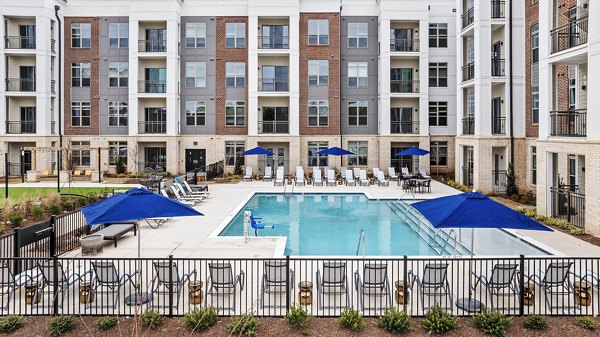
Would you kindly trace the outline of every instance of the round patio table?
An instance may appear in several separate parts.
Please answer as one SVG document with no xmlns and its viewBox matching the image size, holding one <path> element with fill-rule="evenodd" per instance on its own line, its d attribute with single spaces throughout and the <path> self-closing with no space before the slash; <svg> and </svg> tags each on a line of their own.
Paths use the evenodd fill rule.
<svg viewBox="0 0 600 337">
<path fill-rule="evenodd" d="M 151 301 L 153 297 L 152 293 L 133 293 L 125 297 L 125 304 L 129 305 L 129 306 L 146 304 L 147 303 Z"/>
</svg>

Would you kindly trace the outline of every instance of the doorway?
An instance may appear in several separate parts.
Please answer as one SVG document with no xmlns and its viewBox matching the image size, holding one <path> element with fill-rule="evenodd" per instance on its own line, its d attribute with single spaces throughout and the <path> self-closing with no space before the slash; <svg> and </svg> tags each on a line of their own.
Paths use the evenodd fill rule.
<svg viewBox="0 0 600 337">
<path fill-rule="evenodd" d="M 185 149 L 185 171 L 188 172 L 204 169 L 206 164 L 206 149 Z"/>
<path fill-rule="evenodd" d="M 492 76 L 502 76 L 504 75 L 502 70 L 501 63 L 501 43 L 502 42 L 498 41 L 492 45 Z"/>
<path fill-rule="evenodd" d="M 283 146 L 279 146 L 275 145 L 276 146 L 268 146 L 265 148 L 274 154 L 266 156 L 266 162 L 264 166 L 271 166 L 273 174 L 274 176 L 279 167 L 283 167 L 285 175 L 288 169 L 287 166 L 287 148 Z"/>
</svg>

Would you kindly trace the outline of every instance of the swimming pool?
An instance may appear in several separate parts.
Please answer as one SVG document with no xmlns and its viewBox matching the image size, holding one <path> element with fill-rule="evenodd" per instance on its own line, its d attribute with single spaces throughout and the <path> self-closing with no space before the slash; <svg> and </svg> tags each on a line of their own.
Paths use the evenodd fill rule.
<svg viewBox="0 0 600 337">
<path fill-rule="evenodd" d="M 446 255 L 453 251 L 451 246 L 445 247 L 435 246 L 434 242 L 440 241 L 442 245 L 446 238 L 431 239 L 431 235 L 427 236 L 415 229 L 415 224 L 394 206 L 395 201 L 389 200 L 369 199 L 362 193 L 347 194 L 313 193 L 286 195 L 278 193 L 255 193 L 221 232 L 218 236 L 243 236 L 243 210 L 250 210 L 255 217 L 260 217 L 265 225 L 275 225 L 274 229 L 259 230 L 258 236 L 287 236 L 285 255 L 356 255 L 358 251 L 362 256 L 362 247 L 358 248 L 361 229 L 365 231 L 365 255 L 374 256 L 425 256 Z M 501 250 L 489 255 L 498 255 L 522 253 L 533 255 L 543 254 L 537 249 L 501 231 L 487 234 L 476 233 L 476 240 L 482 240 L 481 246 L 490 249 L 489 244 L 485 238 L 490 236 Z M 466 232 L 462 238 L 465 243 L 468 235 Z M 464 248 L 458 252 L 467 253 Z"/>
</svg>

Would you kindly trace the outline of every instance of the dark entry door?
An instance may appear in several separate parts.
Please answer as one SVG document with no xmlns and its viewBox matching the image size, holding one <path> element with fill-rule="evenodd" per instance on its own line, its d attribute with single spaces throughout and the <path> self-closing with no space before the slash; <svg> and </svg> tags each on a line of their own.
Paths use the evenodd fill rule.
<svg viewBox="0 0 600 337">
<path fill-rule="evenodd" d="M 185 168 L 186 172 L 194 171 L 196 169 L 204 169 L 206 163 L 206 159 L 205 155 L 206 151 L 205 149 L 186 149 L 185 152 L 186 153 L 185 158 Z"/>
</svg>

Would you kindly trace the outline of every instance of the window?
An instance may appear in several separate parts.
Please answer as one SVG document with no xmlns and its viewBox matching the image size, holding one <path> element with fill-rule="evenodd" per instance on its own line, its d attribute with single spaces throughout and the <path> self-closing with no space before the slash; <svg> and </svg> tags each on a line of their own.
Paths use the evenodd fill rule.
<svg viewBox="0 0 600 337">
<path fill-rule="evenodd" d="M 206 87 L 206 62 L 186 62 L 186 87 L 202 87 L 202 88 Z"/>
<path fill-rule="evenodd" d="M 368 23 L 348 23 L 348 48 L 366 48 L 368 45 Z"/>
<path fill-rule="evenodd" d="M 366 88 L 368 84 L 368 62 L 348 62 L 348 87 Z"/>
<path fill-rule="evenodd" d="M 533 86 L 532 89 L 532 123 L 534 124 L 538 124 L 539 122 L 539 86 Z"/>
<path fill-rule="evenodd" d="M 429 87 L 447 87 L 448 78 L 447 80 L 448 73 L 447 68 L 447 63 L 429 63 Z"/>
<path fill-rule="evenodd" d="M 109 23 L 109 48 L 128 48 L 128 23 Z"/>
<path fill-rule="evenodd" d="M 328 126 L 328 118 L 329 112 L 328 105 L 328 101 L 324 100 L 318 101 L 320 100 L 309 100 L 308 103 L 308 126 Z"/>
<path fill-rule="evenodd" d="M 226 23 L 226 48 L 245 48 L 246 43 L 245 40 L 245 23 Z"/>
<path fill-rule="evenodd" d="M 109 126 L 128 126 L 128 102 L 109 102 Z"/>
<path fill-rule="evenodd" d="M 206 23 L 202 22 L 195 22 L 193 23 L 186 23 L 186 35 L 185 42 L 187 48 L 202 48 L 206 47 Z"/>
<path fill-rule="evenodd" d="M 90 145 L 90 141 L 72 141 L 71 144 L 72 149 L 71 154 L 71 166 L 90 166 L 90 151 L 89 149 Z"/>
<path fill-rule="evenodd" d="M 537 63 L 539 60 L 539 24 L 534 24 L 536 25 L 531 26 L 531 37 L 532 59 L 531 63 Z"/>
<path fill-rule="evenodd" d="M 569 80 L 568 98 L 569 106 L 569 110 L 574 110 L 576 109 L 577 99 L 577 92 L 575 74 L 576 70 L 575 66 L 568 66 Z"/>
<path fill-rule="evenodd" d="M 327 45 L 329 42 L 329 23 L 327 19 L 308 19 L 308 45 Z"/>
<path fill-rule="evenodd" d="M 353 126 L 366 126 L 367 122 L 368 102 L 366 101 L 359 101 L 357 102 L 349 102 L 348 113 L 348 125 Z"/>
<path fill-rule="evenodd" d="M 91 63 L 72 63 L 72 87 L 90 87 L 90 81 Z"/>
<path fill-rule="evenodd" d="M 447 48 L 448 32 L 448 23 L 429 23 L 429 47 Z"/>
<path fill-rule="evenodd" d="M 91 23 L 73 23 L 71 26 L 71 37 L 72 43 L 71 48 L 91 48 Z"/>
<path fill-rule="evenodd" d="M 447 126 L 447 120 L 448 106 L 447 102 L 429 102 L 429 126 Z"/>
<path fill-rule="evenodd" d="M 329 70 L 328 66 L 329 64 L 328 60 L 308 60 L 308 84 L 313 86 L 324 85 L 328 85 L 328 76 Z"/>
<path fill-rule="evenodd" d="M 243 153 L 245 150 L 245 141 L 225 141 L 225 157 L 226 155 L 225 161 L 226 161 L 225 165 L 229 166 L 233 166 L 236 164 L 236 160 L 239 156 L 241 159 L 241 165 L 244 165 L 244 159 Z"/>
<path fill-rule="evenodd" d="M 537 181 L 537 148 L 536 146 L 532 146 L 531 149 L 531 159 L 532 179 L 532 184 L 535 185 L 536 185 Z"/>
<path fill-rule="evenodd" d="M 244 125 L 245 121 L 245 102 L 241 101 L 226 101 L 226 125 L 234 125 L 239 126 Z"/>
<path fill-rule="evenodd" d="M 109 165 L 116 165 L 119 158 L 121 158 L 122 162 L 126 167 L 127 163 L 127 142 L 123 141 L 110 141 L 109 144 Z"/>
<path fill-rule="evenodd" d="M 430 166 L 447 166 L 448 162 L 447 160 L 448 156 L 448 146 L 446 141 L 432 141 L 430 144 Z"/>
<path fill-rule="evenodd" d="M 72 102 L 71 105 L 72 126 L 90 126 L 90 102 Z"/>
<path fill-rule="evenodd" d="M 206 111 L 206 106 L 205 102 L 197 101 L 185 101 L 186 121 L 186 125 L 191 126 L 200 126 L 205 125 Z"/>
<path fill-rule="evenodd" d="M 226 87 L 244 87 L 245 83 L 245 63 L 241 62 L 226 62 Z"/>
<path fill-rule="evenodd" d="M 328 148 L 328 141 L 308 141 L 308 166 L 321 166 L 328 167 L 328 155 L 318 155 L 317 152 L 324 150 Z"/>
<path fill-rule="evenodd" d="M 390 107 L 390 132 L 394 134 L 415 134 L 419 133 L 419 122 L 417 118 L 413 119 L 413 107 Z"/>
<path fill-rule="evenodd" d="M 348 147 L 349 151 L 354 153 L 354 155 L 348 155 L 348 166 L 368 166 L 368 141 L 348 141 Z"/>
<path fill-rule="evenodd" d="M 109 62 L 109 87 L 128 87 L 128 62 Z"/>
</svg>

